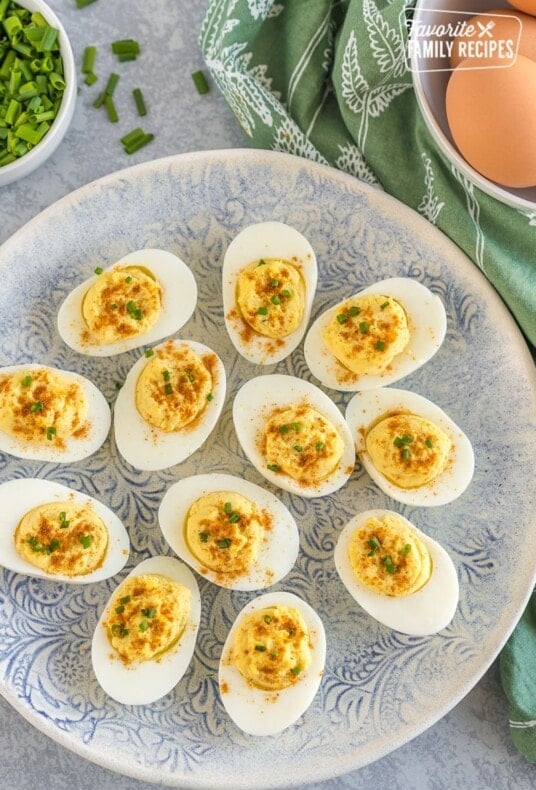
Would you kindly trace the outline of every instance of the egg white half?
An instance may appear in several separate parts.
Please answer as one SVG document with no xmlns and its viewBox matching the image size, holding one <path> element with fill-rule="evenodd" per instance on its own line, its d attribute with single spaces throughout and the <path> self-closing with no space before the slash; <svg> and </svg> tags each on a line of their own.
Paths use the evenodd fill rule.
<svg viewBox="0 0 536 790">
<path fill-rule="evenodd" d="M 88 411 L 86 419 L 88 430 L 84 435 L 77 438 L 71 437 L 64 441 L 65 449 L 42 443 L 34 443 L 22 440 L 0 431 L 0 451 L 25 459 L 61 463 L 73 463 L 84 459 L 90 456 L 99 449 L 107 437 L 111 423 L 111 415 L 109 405 L 101 392 L 91 381 L 79 374 L 39 364 L 25 364 L 0 368 L 0 374 L 7 373 L 20 372 L 22 377 L 31 370 L 42 369 L 61 374 L 67 379 L 78 383 L 83 390 L 88 404 Z"/>
<path fill-rule="evenodd" d="M 157 660 L 140 662 L 126 665 L 115 655 L 107 636 L 104 624 L 107 618 L 111 601 L 117 591 L 121 589 L 121 584 L 111 597 L 102 614 L 95 630 L 92 642 L 92 663 L 95 674 L 100 685 L 109 696 L 122 704 L 133 705 L 144 705 L 158 700 L 174 688 L 189 667 L 194 651 L 200 619 L 201 609 L 200 595 L 194 575 L 184 564 L 173 558 L 162 556 L 156 556 L 143 561 L 128 574 L 127 578 L 148 574 L 158 574 L 163 575 L 181 584 L 191 591 L 191 604 L 190 613 L 183 633 L 177 643 Z"/>
<path fill-rule="evenodd" d="M 384 492 L 399 502 L 417 506 L 437 506 L 447 504 L 461 495 L 470 484 L 474 470 L 474 453 L 469 439 L 445 412 L 441 408 L 422 396 L 410 391 L 393 388 L 381 388 L 357 393 L 346 406 L 346 420 L 356 443 L 356 451 L 369 475 Z M 365 436 L 370 426 L 383 416 L 395 411 L 402 412 L 410 412 L 429 420 L 441 428 L 449 437 L 452 443 L 449 459 L 445 468 L 434 480 L 419 488 L 403 489 L 390 482 L 377 470 L 366 451 Z"/>
<path fill-rule="evenodd" d="M 126 563 L 130 552 L 130 542 L 126 529 L 118 517 L 105 505 L 93 497 L 58 483 L 43 479 L 29 478 L 20 478 L 10 480 L 0 485 L 0 564 L 12 571 L 34 577 L 45 578 L 55 582 L 63 582 L 69 584 L 89 584 L 111 577 L 120 571 Z M 16 551 L 14 537 L 18 525 L 25 514 L 38 506 L 55 500 L 60 501 L 71 500 L 82 505 L 91 501 L 94 510 L 102 519 L 108 530 L 108 545 L 103 564 L 90 574 L 74 577 L 47 573 L 23 559 Z"/>
<path fill-rule="evenodd" d="M 250 362 L 261 365 L 275 364 L 288 356 L 300 343 L 304 335 L 309 319 L 317 284 L 318 273 L 315 253 L 310 244 L 300 232 L 284 223 L 272 221 L 254 224 L 245 228 L 231 242 L 225 254 L 222 269 L 222 290 L 225 324 L 231 340 L 237 351 Z M 251 331 L 251 338 L 247 341 L 241 336 L 244 328 L 243 318 L 230 318 L 231 312 L 236 309 L 236 289 L 239 272 L 255 261 L 263 258 L 277 258 L 296 263 L 300 267 L 305 283 L 305 301 L 303 317 L 299 327 L 291 334 L 276 341 L 272 338 L 261 336 Z"/>
<path fill-rule="evenodd" d="M 334 560 L 337 571 L 347 590 L 362 608 L 375 619 L 390 628 L 403 633 L 416 636 L 426 636 L 431 635 L 447 627 L 456 612 L 459 598 L 459 585 L 455 567 L 449 555 L 442 546 L 418 529 L 403 516 L 388 510 L 373 509 L 356 515 L 343 529 L 338 539 L 334 554 Z M 387 515 L 394 515 L 405 522 L 408 527 L 420 538 L 430 553 L 432 561 L 432 575 L 426 584 L 418 591 L 404 597 L 390 597 L 375 592 L 359 581 L 352 568 L 348 555 L 348 547 L 352 534 L 370 518 L 382 518 Z"/>
<path fill-rule="evenodd" d="M 306 362 L 311 372 L 322 384 L 333 389 L 349 392 L 367 390 L 391 384 L 408 375 L 430 360 L 440 347 L 445 337 L 447 323 L 445 309 L 441 299 L 418 281 L 407 278 L 396 277 L 380 281 L 350 296 L 327 310 L 319 316 L 308 331 L 304 344 L 304 353 Z M 405 349 L 395 357 L 386 370 L 380 374 L 354 374 L 339 363 L 328 348 L 322 336 L 324 330 L 340 310 L 342 305 L 352 298 L 369 294 L 381 294 L 394 299 L 401 304 L 407 316 L 410 333 L 410 339 Z"/>
<path fill-rule="evenodd" d="M 189 268 L 180 258 L 168 251 L 157 249 L 142 249 L 128 254 L 103 271 L 108 271 L 118 265 L 125 266 L 138 265 L 147 269 L 156 277 L 162 288 L 162 309 L 158 320 L 148 331 L 140 335 L 105 345 L 91 344 L 82 341 L 83 333 L 88 329 L 82 314 L 82 305 L 85 294 L 97 279 L 99 275 L 93 275 L 78 286 L 66 297 L 59 310 L 57 320 L 59 334 L 67 345 L 82 354 L 100 357 L 108 357 L 146 345 L 150 345 L 178 331 L 189 319 L 193 313 L 197 302 L 197 286 L 194 276 Z"/>
<path fill-rule="evenodd" d="M 215 386 L 212 393 L 213 397 L 207 404 L 193 427 L 189 425 L 178 431 L 166 432 L 152 426 L 142 418 L 136 406 L 135 399 L 136 383 L 143 368 L 149 360 L 143 355 L 131 368 L 117 397 L 114 410 L 114 434 L 118 450 L 125 460 L 138 470 L 153 471 L 168 468 L 185 460 L 203 444 L 214 428 L 219 418 L 224 404 L 226 389 L 226 378 L 224 366 L 220 358 L 206 345 L 194 341 L 176 340 L 174 346 L 187 346 L 198 355 L 213 354 L 216 358 L 214 369 Z"/>
<path fill-rule="evenodd" d="M 227 713 L 237 726 L 249 735 L 264 736 L 275 735 L 295 723 L 310 706 L 319 687 L 324 670 L 326 651 L 326 641 L 324 628 L 321 619 L 312 607 L 296 595 L 286 592 L 275 592 L 262 595 L 249 602 L 238 614 L 229 632 L 222 651 L 219 668 L 219 684 L 221 697 Z M 274 605 L 296 608 L 301 614 L 310 632 L 311 656 L 311 665 L 300 676 L 299 682 L 278 692 L 265 691 L 249 685 L 236 667 L 230 656 L 235 635 L 242 620 L 254 611 Z"/>
<path fill-rule="evenodd" d="M 355 462 L 355 454 L 352 436 L 348 427 L 339 410 L 330 398 L 314 385 L 296 377 L 278 374 L 272 374 L 251 379 L 243 385 L 236 395 L 233 405 L 233 420 L 237 437 L 244 452 L 257 471 L 271 483 L 280 488 L 309 498 L 327 495 L 339 489 L 346 483 L 354 468 Z M 283 473 L 275 473 L 268 469 L 266 458 L 261 451 L 260 442 L 267 420 L 274 409 L 281 407 L 287 407 L 304 400 L 330 421 L 339 433 L 344 443 L 343 455 L 336 469 L 326 478 L 315 485 L 305 486 Z"/>
<path fill-rule="evenodd" d="M 172 485 L 163 497 L 158 514 L 160 527 L 167 542 L 178 556 L 206 579 L 222 587 L 245 591 L 263 589 L 281 580 L 291 569 L 295 563 L 299 547 L 299 536 L 295 520 L 283 503 L 271 493 L 260 487 L 241 478 L 223 474 L 205 474 L 185 478 Z M 241 575 L 233 574 L 227 581 L 224 574 L 215 572 L 207 568 L 192 553 L 186 541 L 184 525 L 190 508 L 198 498 L 214 491 L 235 491 L 256 504 L 259 510 L 266 510 L 272 515 L 272 525 L 263 537 L 255 563 Z"/>
</svg>

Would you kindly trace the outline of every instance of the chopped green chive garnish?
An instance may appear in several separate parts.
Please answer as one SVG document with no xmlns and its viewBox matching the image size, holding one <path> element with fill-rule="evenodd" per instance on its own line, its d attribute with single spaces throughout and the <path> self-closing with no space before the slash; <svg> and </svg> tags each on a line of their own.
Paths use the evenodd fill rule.
<svg viewBox="0 0 536 790">
<path fill-rule="evenodd" d="M 129 595 L 125 596 L 124 595 L 121 599 L 120 597 L 120 603 L 123 604 L 127 604 L 131 602 L 131 596 Z"/>
<path fill-rule="evenodd" d="M 120 139 L 126 154 L 131 155 L 149 143 L 154 139 L 154 134 L 150 133 L 144 133 L 141 128 L 137 128 Z"/>
<path fill-rule="evenodd" d="M 270 284 L 271 286 L 275 288 L 279 286 L 279 280 L 277 279 L 273 279 Z"/>
<path fill-rule="evenodd" d="M 121 56 L 130 56 L 129 59 L 135 59 L 140 52 L 140 47 L 138 41 L 131 39 L 125 39 L 123 40 L 119 40 L 112 42 L 111 47 L 113 53 L 117 55 L 121 61 Z"/>
<path fill-rule="evenodd" d="M 173 391 L 173 387 L 170 383 L 166 383 L 164 390 L 166 395 L 168 395 L 172 394 Z"/>
<path fill-rule="evenodd" d="M 129 635 L 129 629 L 127 629 L 123 627 L 120 632 L 120 636 L 123 638 Z"/>
<path fill-rule="evenodd" d="M 270 624 L 272 621 L 272 619 L 270 615 L 265 615 L 263 619 L 266 624 Z"/>
<path fill-rule="evenodd" d="M 259 261 L 258 266 L 265 265 L 266 265 L 266 261 L 263 259 L 259 259 Z"/>
<path fill-rule="evenodd" d="M 132 282 L 133 277 L 129 275 L 125 278 L 125 282 L 129 284 Z"/>
<path fill-rule="evenodd" d="M 359 328 L 360 332 L 365 334 L 369 332 L 369 323 L 365 321 L 359 323 Z"/>
<path fill-rule="evenodd" d="M 112 96 L 108 95 L 105 95 L 104 104 L 106 108 L 108 116 L 109 121 L 113 123 L 118 122 L 119 118 Z"/>
<path fill-rule="evenodd" d="M 258 644 L 260 645 L 255 645 L 255 650 L 259 652 L 265 652 L 267 648 L 265 647 L 267 646 L 262 645 Z"/>
<path fill-rule="evenodd" d="M 124 605 L 118 605 L 115 609 L 115 613 L 120 614 L 124 613 L 125 608 Z"/>
<path fill-rule="evenodd" d="M 229 548 L 230 544 L 231 546 L 232 540 L 229 538 L 225 538 L 218 540 L 217 543 L 218 548 L 224 549 Z"/>
<path fill-rule="evenodd" d="M 103 273 L 103 268 L 99 266 L 94 269 L 94 273 L 97 275 L 99 275 Z"/>
<path fill-rule="evenodd" d="M 188 371 L 187 374 L 188 379 L 190 383 L 191 383 L 195 382 L 196 378 L 194 374 L 190 371 Z"/>
<path fill-rule="evenodd" d="M 349 308 L 348 313 L 349 317 L 354 317 L 358 315 L 361 311 L 359 307 L 354 305 Z"/>
<path fill-rule="evenodd" d="M 380 305 L 380 309 L 383 310 L 390 305 L 388 301 L 386 301 Z"/>
<path fill-rule="evenodd" d="M 115 90 L 121 76 L 115 73 L 111 73 L 109 77 L 106 85 L 104 91 L 105 96 L 113 97 Z"/>
<path fill-rule="evenodd" d="M 148 628 L 148 621 L 145 619 L 140 622 L 138 627 L 141 632 L 145 632 Z"/>
<path fill-rule="evenodd" d="M 70 519 L 69 521 L 66 516 L 66 511 L 63 511 L 59 513 L 60 528 L 64 529 L 69 527 L 70 523 Z"/>
<path fill-rule="evenodd" d="M 293 448 L 296 452 L 300 453 L 303 451 L 303 447 L 300 445 L 294 445 Z"/>
<path fill-rule="evenodd" d="M 428 437 L 425 441 L 425 445 L 429 448 L 432 448 L 433 446 L 433 441 L 429 438 Z"/>
<path fill-rule="evenodd" d="M 230 502 L 225 502 L 224 505 L 224 512 L 228 514 L 232 512 L 232 503 Z"/>
<path fill-rule="evenodd" d="M 37 553 L 51 554 L 52 553 L 61 547 L 61 543 L 58 539 L 54 539 L 47 545 L 41 544 L 39 540 L 34 536 L 30 536 L 26 539 L 31 549 Z"/>
<path fill-rule="evenodd" d="M 390 555 L 386 555 L 383 560 L 383 563 L 387 572 L 390 574 L 394 574 L 398 569 L 396 565 L 394 564 Z"/>
<path fill-rule="evenodd" d="M 210 392 L 207 394 L 207 398 L 206 398 L 208 402 L 212 401 L 214 396 L 212 392 Z"/>
<path fill-rule="evenodd" d="M 405 545 L 399 552 L 401 555 L 406 556 L 410 553 L 412 546 L 411 548 L 411 544 L 405 544 Z"/>
<path fill-rule="evenodd" d="M 81 9 L 91 4 L 97 0 L 76 0 L 76 8 Z"/>
<path fill-rule="evenodd" d="M 121 626 L 119 624 L 115 623 L 111 625 L 111 631 L 113 635 L 118 635 L 121 630 Z"/>
<path fill-rule="evenodd" d="M 341 313 L 337 315 L 337 322 L 342 325 L 348 321 L 348 315 L 344 313 Z"/>
<path fill-rule="evenodd" d="M 375 344 L 375 349 L 382 352 L 386 350 L 386 344 L 384 341 L 378 340 Z"/>
<path fill-rule="evenodd" d="M 130 316 L 136 320 L 141 320 L 143 316 L 142 312 L 136 305 L 134 301 L 131 300 L 127 302 L 126 309 Z"/>
<path fill-rule="evenodd" d="M 47 440 L 51 441 L 56 434 L 57 432 L 56 428 L 53 426 L 48 426 L 46 429 L 46 436 Z"/>
<path fill-rule="evenodd" d="M 267 315 L 268 313 L 268 308 L 266 307 L 262 307 L 262 306 L 257 309 L 257 314 L 262 315 Z"/>
<path fill-rule="evenodd" d="M 273 295 L 270 300 L 272 304 L 277 305 L 281 304 L 280 299 L 277 295 Z"/>
<path fill-rule="evenodd" d="M 293 422 L 292 424 L 291 422 L 291 427 L 294 431 L 298 432 L 301 431 L 301 430 L 303 426 L 301 423 L 297 422 Z"/>
<path fill-rule="evenodd" d="M 38 401 L 33 403 L 32 403 L 30 407 L 30 411 L 34 413 L 42 411 L 44 407 L 44 405 L 42 401 Z"/>
<path fill-rule="evenodd" d="M 229 515 L 229 522 L 232 523 L 236 523 L 240 521 L 241 519 L 241 515 L 237 512 L 235 511 Z"/>
<path fill-rule="evenodd" d="M 209 537 L 209 533 L 204 531 L 198 533 L 200 541 L 203 543 L 209 542 L 208 541 Z"/>
<path fill-rule="evenodd" d="M 401 448 L 410 444 L 413 442 L 414 437 L 408 434 L 404 434 L 404 435 L 396 437 L 393 442 L 396 447 Z"/>
<path fill-rule="evenodd" d="M 283 424 L 279 426 L 279 432 L 284 435 L 285 434 L 287 434 L 289 430 L 289 425 L 287 424 Z"/>
<path fill-rule="evenodd" d="M 411 452 L 409 448 L 410 447 L 404 447 L 404 448 L 401 453 L 402 458 L 405 460 L 409 460 L 410 456 L 411 456 Z"/>
<path fill-rule="evenodd" d="M 280 653 L 276 650 L 272 650 L 270 653 L 270 657 L 273 658 L 277 658 L 279 654 Z"/>
<path fill-rule="evenodd" d="M 154 617 L 156 613 L 156 609 L 153 607 L 150 608 L 142 609 L 141 610 L 142 615 L 150 619 Z"/>
<path fill-rule="evenodd" d="M 167 369 L 163 371 L 162 374 L 164 381 L 170 381 L 171 376 L 170 375 L 169 371 Z"/>
<path fill-rule="evenodd" d="M 286 298 L 290 298 L 292 296 L 292 292 L 290 291 L 291 290 L 285 289 L 281 291 L 281 295 Z"/>
<path fill-rule="evenodd" d="M 280 469 L 279 465 L 275 464 L 268 464 L 267 467 L 270 471 L 274 472 L 278 472 Z"/>
<path fill-rule="evenodd" d="M 381 548 L 381 544 L 379 540 L 376 536 L 372 536 L 367 542 L 367 544 L 371 550 L 367 556 L 374 556 L 377 551 Z"/>
<path fill-rule="evenodd" d="M 191 76 L 197 91 L 199 95 L 205 94 L 209 92 L 209 86 L 204 73 L 200 70 L 197 71 L 193 72 Z"/>
<path fill-rule="evenodd" d="M 297 666 L 296 666 L 291 669 L 291 673 L 296 676 L 297 676 L 301 673 L 302 669 L 299 665 Z"/>
<path fill-rule="evenodd" d="M 324 442 L 320 441 L 316 443 L 315 448 L 316 450 L 320 452 L 324 447 L 325 446 Z"/>
<path fill-rule="evenodd" d="M 22 379 L 21 383 L 23 387 L 28 387 L 31 385 L 32 381 L 33 380 L 31 375 L 27 375 Z"/>
<path fill-rule="evenodd" d="M 98 78 L 96 74 L 92 72 L 85 77 L 84 82 L 86 85 L 91 86 L 97 82 Z"/>
<path fill-rule="evenodd" d="M 138 114 L 141 118 L 147 114 L 147 110 L 142 93 L 139 87 L 133 90 L 133 95 L 135 102 Z"/>
<path fill-rule="evenodd" d="M 84 549 L 86 549 L 90 547 L 92 543 L 92 536 L 90 535 L 80 536 L 80 542 L 82 545 Z"/>
<path fill-rule="evenodd" d="M 153 356 L 154 354 L 154 350 L 151 348 L 149 348 L 145 350 L 145 357 L 149 358 Z"/>
<path fill-rule="evenodd" d="M 87 46 L 84 50 L 82 62 L 81 71 L 84 74 L 88 74 L 93 73 L 95 61 L 97 50 L 95 46 Z"/>
</svg>

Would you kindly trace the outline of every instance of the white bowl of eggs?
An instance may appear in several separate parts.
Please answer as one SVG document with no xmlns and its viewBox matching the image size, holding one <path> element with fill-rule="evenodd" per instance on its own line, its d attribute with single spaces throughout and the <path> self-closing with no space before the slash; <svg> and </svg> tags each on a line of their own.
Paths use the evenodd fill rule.
<svg viewBox="0 0 536 790">
<path fill-rule="evenodd" d="M 75 110 L 77 90 L 75 61 L 67 34 L 59 19 L 43 0 L 17 0 L 8 4 L 3 22 L 8 24 L 8 31 L 3 27 L 1 32 L 7 43 L 12 39 L 29 48 L 27 57 L 11 48 L 3 61 L 5 66 L 10 51 L 14 53 L 12 66 L 8 68 L 2 80 L 12 98 L 6 109 L 7 124 L 4 128 L 6 138 L 0 138 L 0 186 L 4 186 L 28 175 L 41 165 L 56 151 L 70 124 Z M 34 39 L 42 29 L 49 43 Z M 29 13 L 21 17 L 15 12 L 25 8 Z M 16 66 L 21 63 L 25 64 L 21 69 Z"/>
<path fill-rule="evenodd" d="M 532 210 L 536 207 L 536 107 L 536 0 L 451 0 L 421 0 L 417 4 L 410 33 L 409 52 L 415 92 L 426 125 L 443 153 L 456 169 L 484 192 L 506 204 L 519 209 Z"/>
</svg>

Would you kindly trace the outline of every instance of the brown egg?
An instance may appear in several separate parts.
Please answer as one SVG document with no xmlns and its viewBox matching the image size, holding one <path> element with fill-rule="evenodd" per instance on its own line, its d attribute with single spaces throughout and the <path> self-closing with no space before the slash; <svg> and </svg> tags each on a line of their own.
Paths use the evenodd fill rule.
<svg viewBox="0 0 536 790">
<path fill-rule="evenodd" d="M 450 63 L 453 68 L 457 67 L 462 60 L 471 60 L 480 67 L 486 67 L 490 66 L 494 58 L 500 54 L 504 66 L 510 65 L 515 61 L 516 52 L 536 62 L 536 17 L 531 16 L 511 9 L 493 9 L 485 14 L 476 15 L 468 20 L 466 30 L 474 28 L 471 34 L 461 35 L 454 39 Z"/>
<path fill-rule="evenodd" d="M 519 10 L 531 15 L 536 16 L 536 0 L 508 0 L 510 5 Z"/>
<path fill-rule="evenodd" d="M 464 61 L 453 71 L 448 83 L 446 95 L 446 109 L 449 126 L 454 140 L 461 154 L 471 166 L 485 177 L 504 186 L 522 188 L 536 185 L 536 73 L 536 63 L 520 54 L 511 67 L 504 68 L 501 61 L 496 61 L 497 68 L 480 69 L 468 68 L 471 64 Z"/>
</svg>

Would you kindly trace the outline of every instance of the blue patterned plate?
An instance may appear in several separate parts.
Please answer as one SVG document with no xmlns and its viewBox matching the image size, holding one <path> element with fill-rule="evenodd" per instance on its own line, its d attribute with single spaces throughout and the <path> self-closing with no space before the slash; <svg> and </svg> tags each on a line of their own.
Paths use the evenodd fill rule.
<svg viewBox="0 0 536 790">
<path fill-rule="evenodd" d="M 34 725 L 70 749 L 109 768 L 146 780 L 184 787 L 252 788 L 318 781 L 364 765 L 409 740 L 445 714 L 481 677 L 513 628 L 533 585 L 536 544 L 533 495 L 534 387 L 531 357 L 512 319 L 480 271 L 428 222 L 381 192 L 337 171 L 283 154 L 238 150 L 184 155 L 142 165 L 105 178 L 70 195 L 40 214 L 1 248 L 0 365 L 37 361 L 80 372 L 97 384 L 111 403 L 139 351 L 112 358 L 83 358 L 60 341 L 55 326 L 56 313 L 67 292 L 97 267 L 110 264 L 132 250 L 150 247 L 170 249 L 193 268 L 199 287 L 199 305 L 180 336 L 209 344 L 225 362 L 230 390 L 218 428 L 187 462 L 162 472 L 137 472 L 119 456 L 111 435 L 94 457 L 69 466 L 23 461 L 0 454 L 0 480 L 23 476 L 46 477 L 96 496 L 115 511 L 129 529 L 133 550 L 126 572 L 144 557 L 171 553 L 157 525 L 157 509 L 167 488 L 181 476 L 222 471 L 267 485 L 242 454 L 232 425 L 231 400 L 242 383 L 260 371 L 236 354 L 224 328 L 220 286 L 222 257 L 229 242 L 246 224 L 273 219 L 295 226 L 309 239 L 317 253 L 320 274 L 313 319 L 331 304 L 381 278 L 405 275 L 418 279 L 443 299 L 449 319 L 445 343 L 431 361 L 404 380 L 403 386 L 425 395 L 442 407 L 471 438 L 477 459 L 472 485 L 458 500 L 441 508 L 421 509 L 395 504 L 374 485 L 359 463 L 345 487 L 326 498 L 308 500 L 282 491 L 279 496 L 295 515 L 301 532 L 301 548 L 294 570 L 274 588 L 294 592 L 314 606 L 327 628 L 327 665 L 319 693 L 299 724 L 274 737 L 258 740 L 239 731 L 227 717 L 217 690 L 217 670 L 220 651 L 235 615 L 256 594 L 230 591 L 200 579 L 202 618 L 194 660 L 176 689 L 154 705 L 126 708 L 105 696 L 91 668 L 91 639 L 99 614 L 119 579 L 79 587 L 28 578 L 0 569 L 0 693 Z M 452 625 L 435 637 L 409 637 L 389 630 L 361 611 L 339 581 L 332 555 L 341 528 L 357 512 L 374 508 L 396 509 L 449 550 L 459 573 L 461 597 Z M 300 348 L 273 369 L 312 380 Z M 329 392 L 342 411 L 351 394 Z"/>
</svg>

